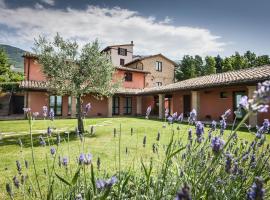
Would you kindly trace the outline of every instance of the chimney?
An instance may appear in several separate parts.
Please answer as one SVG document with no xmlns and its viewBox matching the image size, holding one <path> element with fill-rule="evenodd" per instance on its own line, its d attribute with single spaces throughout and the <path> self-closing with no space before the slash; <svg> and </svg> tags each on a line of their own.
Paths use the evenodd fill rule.
<svg viewBox="0 0 270 200">
<path fill-rule="evenodd" d="M 133 41 L 131 41 L 132 46 L 133 45 Z"/>
</svg>

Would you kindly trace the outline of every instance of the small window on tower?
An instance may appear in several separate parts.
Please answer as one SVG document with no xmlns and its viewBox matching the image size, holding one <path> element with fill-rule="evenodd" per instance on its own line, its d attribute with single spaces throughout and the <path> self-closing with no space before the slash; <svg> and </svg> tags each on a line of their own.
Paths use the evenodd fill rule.
<svg viewBox="0 0 270 200">
<path fill-rule="evenodd" d="M 118 48 L 118 55 L 127 56 L 127 49 L 122 48 Z"/>
<path fill-rule="evenodd" d="M 226 92 L 220 92 L 220 98 L 228 98 L 228 93 Z"/>
<path fill-rule="evenodd" d="M 162 82 L 156 82 L 157 87 L 158 86 L 162 86 Z"/>
<path fill-rule="evenodd" d="M 128 72 L 126 72 L 125 75 L 125 81 L 129 82 L 132 81 L 132 73 Z"/>
<path fill-rule="evenodd" d="M 120 59 L 120 65 L 123 66 L 124 66 L 125 62 L 125 60 L 124 59 Z"/>
</svg>

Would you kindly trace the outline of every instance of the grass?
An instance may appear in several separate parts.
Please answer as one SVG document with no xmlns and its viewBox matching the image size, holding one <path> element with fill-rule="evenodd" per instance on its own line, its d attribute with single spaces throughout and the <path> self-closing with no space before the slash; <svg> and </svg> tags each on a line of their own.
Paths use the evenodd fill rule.
<svg viewBox="0 0 270 200">
<path fill-rule="evenodd" d="M 116 173 L 118 168 L 118 138 L 114 138 L 113 130 L 116 128 L 118 136 L 121 125 L 121 146 L 120 150 L 121 156 L 121 169 L 126 169 L 131 168 L 137 170 L 141 159 L 146 160 L 157 155 L 152 153 L 152 145 L 155 141 L 159 130 L 161 134 L 160 146 L 166 145 L 169 141 L 172 130 L 173 128 L 177 137 L 181 138 L 184 143 L 187 141 L 187 135 L 188 125 L 180 125 L 180 130 L 176 130 L 177 124 L 170 126 L 166 123 L 166 128 L 162 128 L 163 122 L 152 120 L 148 120 L 136 118 L 126 118 L 108 118 L 86 119 L 85 122 L 87 131 L 91 125 L 95 125 L 95 136 L 86 135 L 85 140 L 85 153 L 90 152 L 93 156 L 93 161 L 95 164 L 99 156 L 101 160 L 101 169 L 99 173 L 103 173 L 108 172 L 112 174 Z M 31 162 L 31 154 L 30 137 L 28 133 L 28 122 L 25 120 L 18 120 L 16 121 L 0 121 L 0 131 L 2 134 L 0 141 L 0 153 L 1 157 L 0 166 L 0 199 L 7 199 L 5 191 L 5 183 L 12 180 L 12 178 L 16 172 L 16 166 L 15 161 L 19 159 L 21 163 L 24 163 L 23 158 L 29 161 L 30 167 L 30 173 L 34 172 Z M 36 120 L 33 125 L 34 139 L 34 149 L 37 169 L 41 183 L 46 181 L 46 176 L 44 172 L 45 164 L 44 160 L 47 154 L 49 162 L 53 162 L 50 156 L 50 146 L 42 147 L 39 144 L 39 136 L 44 132 L 45 134 L 48 125 L 55 127 L 54 132 L 58 131 L 61 132 L 62 143 L 59 150 L 61 156 L 69 156 L 71 165 L 74 165 L 74 172 L 78 163 L 76 159 L 82 151 L 82 146 L 79 138 L 73 133 L 68 137 L 65 131 L 74 131 L 76 124 L 76 119 L 63 119 L 56 120 L 51 124 L 46 121 L 40 120 Z M 252 141 L 255 136 L 247 132 L 242 131 L 237 133 L 240 140 Z M 147 137 L 146 146 L 144 149 L 142 142 L 145 135 Z M 18 144 L 19 137 L 22 141 L 23 145 L 23 152 Z M 55 142 L 56 136 L 49 142 L 56 148 Z M 226 138 L 231 131 L 227 130 L 224 137 Z M 266 143 L 269 143 L 269 137 L 267 134 Z M 131 127 L 134 131 L 131 136 Z"/>
</svg>

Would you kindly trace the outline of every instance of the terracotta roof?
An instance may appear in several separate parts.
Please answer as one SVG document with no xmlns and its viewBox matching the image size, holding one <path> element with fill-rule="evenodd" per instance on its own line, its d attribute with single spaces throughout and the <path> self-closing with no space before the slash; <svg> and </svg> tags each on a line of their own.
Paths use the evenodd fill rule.
<svg viewBox="0 0 270 200">
<path fill-rule="evenodd" d="M 21 81 L 19 85 L 20 88 L 34 90 L 45 90 L 45 92 L 48 88 L 48 83 L 43 81 L 35 81 L 33 80 L 29 81 L 23 80 L 25 81 Z M 135 95 L 142 91 L 142 89 L 123 88 L 121 86 L 116 92 L 116 94 L 122 94 Z"/>
<path fill-rule="evenodd" d="M 127 66 L 131 64 L 135 63 L 142 60 L 158 56 L 160 56 L 164 58 L 170 62 L 175 66 L 177 65 L 176 63 L 160 53 L 158 54 L 146 56 L 135 56 L 135 58 L 130 62 L 125 64 L 125 66 Z"/>
<path fill-rule="evenodd" d="M 128 67 L 123 67 L 119 66 L 114 68 L 125 71 L 131 71 L 143 73 L 150 73 L 150 72 L 137 69 L 130 68 Z"/>
<path fill-rule="evenodd" d="M 124 46 L 134 46 L 133 42 L 128 44 L 112 45 L 108 46 L 104 48 L 101 52 L 106 51 L 114 47 L 118 47 L 121 46 L 119 47 Z"/>
<path fill-rule="evenodd" d="M 23 80 L 25 81 L 21 81 L 19 85 L 20 88 L 28 89 L 32 89 L 37 90 L 35 89 L 42 90 L 47 90 L 48 86 L 48 83 L 44 81 L 39 81 L 29 80 L 31 81 Z"/>
<path fill-rule="evenodd" d="M 252 84 L 263 81 L 268 80 L 270 80 L 270 65 L 264 65 L 264 66 L 245 69 L 234 71 L 227 72 L 198 77 L 189 79 L 171 84 L 165 86 L 150 88 L 145 88 L 143 92 L 146 93 L 170 92 L 174 91 L 187 90 L 192 90 L 215 87 L 229 86 L 233 85 L 246 84 Z"/>
<path fill-rule="evenodd" d="M 38 58 L 36 54 L 29 52 L 25 52 L 22 57 L 36 58 Z"/>
<path fill-rule="evenodd" d="M 266 80 L 270 80 L 270 65 L 266 65 L 259 67 L 251 68 L 228 72 L 210 75 L 193 78 L 182 81 L 164 86 L 148 88 L 141 89 L 119 88 L 116 94 L 140 95 L 141 94 L 154 94 L 161 93 L 178 91 L 187 90 L 194 90 L 208 88 L 217 87 L 230 86 L 244 84 L 255 84 Z M 35 89 L 39 89 L 46 90 L 47 82 L 31 81 L 22 81 L 20 84 L 20 88 Z"/>
</svg>

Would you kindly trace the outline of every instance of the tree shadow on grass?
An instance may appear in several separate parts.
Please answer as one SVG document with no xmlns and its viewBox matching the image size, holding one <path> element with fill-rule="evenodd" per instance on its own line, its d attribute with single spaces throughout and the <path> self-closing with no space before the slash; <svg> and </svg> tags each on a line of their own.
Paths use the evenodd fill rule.
<svg viewBox="0 0 270 200">
<path fill-rule="evenodd" d="M 31 139 L 30 134 L 25 134 L 23 135 L 19 135 L 9 136 L 3 137 L 0 141 L 0 148 L 1 146 L 16 145 L 20 146 L 20 141 L 19 143 L 20 139 L 24 148 L 28 148 L 31 147 Z M 74 132 L 69 132 L 69 134 L 62 132 L 63 133 L 59 133 L 60 137 L 60 142 L 68 141 L 69 140 L 70 142 L 78 140 L 80 140 L 80 137 Z M 47 135 L 45 134 L 40 133 L 36 133 L 34 134 L 33 135 L 33 146 L 35 147 L 39 147 L 41 146 L 40 141 L 40 136 L 42 136 L 47 144 L 48 142 Z M 57 145 L 57 139 L 58 133 L 54 133 L 53 135 L 49 137 L 50 143 L 52 145 Z M 99 137 L 98 135 L 94 134 L 92 135 L 88 133 L 84 134 L 85 139 L 86 138 L 95 138 Z"/>
</svg>

